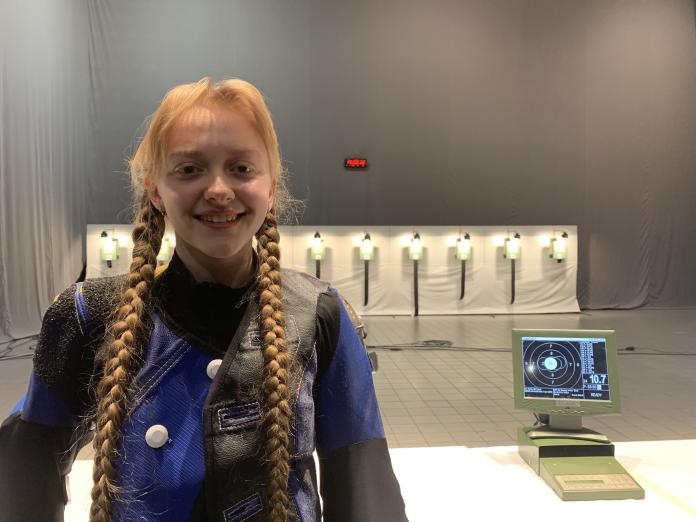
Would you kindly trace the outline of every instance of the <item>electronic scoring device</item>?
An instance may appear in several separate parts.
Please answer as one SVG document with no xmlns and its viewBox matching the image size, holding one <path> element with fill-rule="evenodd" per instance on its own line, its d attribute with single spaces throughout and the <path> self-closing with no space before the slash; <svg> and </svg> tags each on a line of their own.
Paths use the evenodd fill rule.
<svg viewBox="0 0 696 522">
<path fill-rule="evenodd" d="M 562 500 L 644 499 L 644 491 L 614 457 L 614 446 L 606 436 L 582 426 L 582 417 L 587 415 L 616 414 L 620 412 L 619 380 L 617 363 L 616 336 L 614 330 L 538 330 L 514 329 L 512 334 L 513 378 L 515 408 L 533 411 L 538 420 L 537 425 L 518 428 L 519 454 L 553 489 Z"/>
</svg>

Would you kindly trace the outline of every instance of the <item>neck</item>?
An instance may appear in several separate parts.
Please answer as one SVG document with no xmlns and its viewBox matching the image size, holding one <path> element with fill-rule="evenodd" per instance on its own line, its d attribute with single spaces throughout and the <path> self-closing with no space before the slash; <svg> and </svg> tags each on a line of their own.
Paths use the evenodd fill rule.
<svg viewBox="0 0 696 522">
<path fill-rule="evenodd" d="M 220 259 L 211 257 L 188 245 L 183 241 L 177 241 L 176 253 L 197 282 L 210 282 L 223 284 L 235 288 L 244 287 L 254 276 L 254 263 L 251 245 L 241 250 L 235 257 Z"/>
</svg>

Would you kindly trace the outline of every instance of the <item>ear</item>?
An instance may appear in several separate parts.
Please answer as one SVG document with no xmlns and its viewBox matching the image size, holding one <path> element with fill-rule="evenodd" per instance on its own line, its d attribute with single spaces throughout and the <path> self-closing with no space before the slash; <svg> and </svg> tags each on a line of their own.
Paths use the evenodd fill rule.
<svg viewBox="0 0 696 522">
<path fill-rule="evenodd" d="M 275 196 L 277 184 L 277 179 L 273 179 L 269 195 L 268 202 L 268 209 L 266 210 L 270 210 L 274 206 Z"/>
<path fill-rule="evenodd" d="M 162 212 L 164 209 L 161 197 L 157 188 L 156 184 L 151 181 L 146 180 L 144 183 L 148 196 L 153 206 Z"/>
</svg>

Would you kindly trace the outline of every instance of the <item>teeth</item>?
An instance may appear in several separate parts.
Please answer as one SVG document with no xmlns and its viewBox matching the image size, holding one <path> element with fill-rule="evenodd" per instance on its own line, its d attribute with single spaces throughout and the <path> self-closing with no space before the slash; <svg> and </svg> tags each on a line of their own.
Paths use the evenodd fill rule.
<svg viewBox="0 0 696 522">
<path fill-rule="evenodd" d="M 238 215 L 229 216 L 225 216 L 221 215 L 219 216 L 201 216 L 200 219 L 204 221 L 216 223 L 220 223 L 231 222 L 237 219 Z"/>
</svg>

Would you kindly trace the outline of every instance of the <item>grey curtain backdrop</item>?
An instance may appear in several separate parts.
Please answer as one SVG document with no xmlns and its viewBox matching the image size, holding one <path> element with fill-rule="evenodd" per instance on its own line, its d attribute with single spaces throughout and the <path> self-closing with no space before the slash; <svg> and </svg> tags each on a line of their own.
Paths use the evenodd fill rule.
<svg viewBox="0 0 696 522">
<path fill-rule="evenodd" d="M 274 115 L 293 192 L 308 204 L 301 225 L 530 225 L 570 223 L 579 225 L 579 301 L 583 308 L 683 307 L 696 305 L 696 23 L 693 0 L 355 0 L 351 2 L 307 0 L 167 1 L 46 0 L 32 3 L 4 2 L 2 54 L 2 232 L 0 265 L 3 327 L 13 337 L 35 325 L 50 295 L 71 282 L 80 270 L 78 241 L 86 223 L 127 222 L 130 218 L 125 160 L 142 132 L 142 124 L 169 87 L 206 76 L 246 78 L 266 94 Z M 369 158 L 370 170 L 358 173 L 343 170 L 343 158 L 353 155 Z M 62 231 L 47 242 L 48 228 Z M 24 106 L 25 116 L 6 116 Z"/>
<path fill-rule="evenodd" d="M 88 165 L 90 124 L 88 112 L 90 95 L 88 58 L 86 40 L 89 29 L 86 3 L 75 0 L 31 0 L 3 0 L 0 5 L 0 338 L 18 338 L 37 333 L 42 314 L 54 295 L 76 279 L 82 265 L 82 243 L 85 230 L 87 193 L 85 181 L 93 171 Z"/>
</svg>

